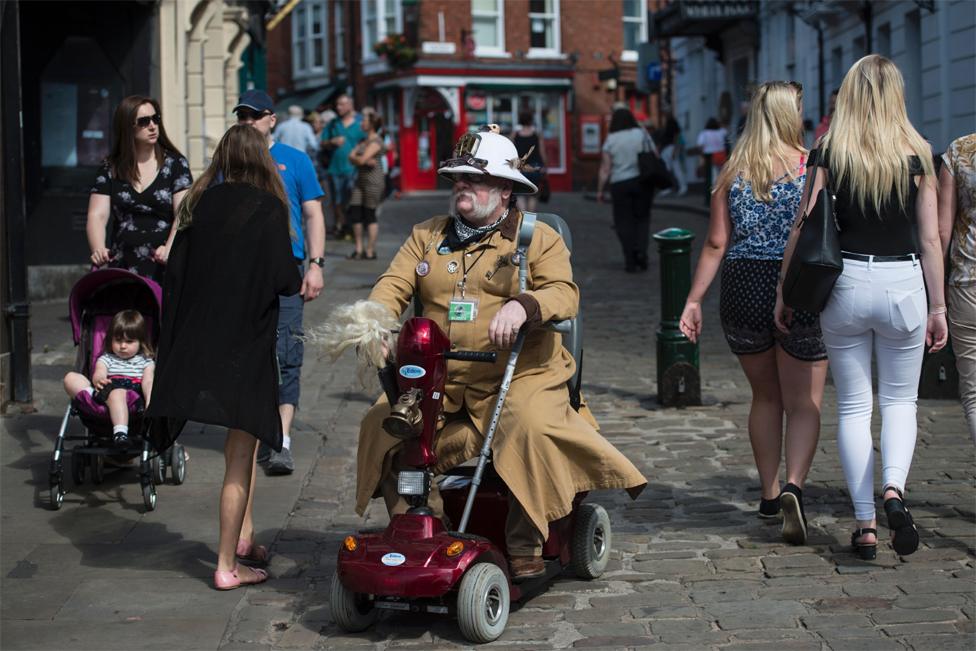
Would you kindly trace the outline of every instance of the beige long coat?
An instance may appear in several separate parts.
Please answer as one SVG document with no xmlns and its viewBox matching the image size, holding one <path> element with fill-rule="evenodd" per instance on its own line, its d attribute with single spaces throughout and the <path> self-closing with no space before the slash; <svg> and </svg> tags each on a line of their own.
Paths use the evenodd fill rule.
<svg viewBox="0 0 976 651">
<path fill-rule="evenodd" d="M 561 343 L 561 335 L 539 326 L 549 321 L 570 318 L 578 313 L 579 291 L 573 280 L 569 252 L 560 236 L 548 226 L 538 222 L 528 253 L 530 290 L 516 299 L 527 309 L 529 331 L 519 359 L 492 447 L 495 468 L 538 530 L 547 536 L 548 523 L 567 515 L 577 492 L 599 489 L 626 488 L 635 499 L 647 482 L 633 464 L 596 431 L 596 422 L 585 405 L 578 414 L 569 404 L 566 382 L 575 374 L 575 361 Z M 489 323 L 501 306 L 518 295 L 518 266 L 512 262 L 521 215 L 515 211 L 487 238 L 458 252 L 439 252 L 450 217 L 436 217 L 417 225 L 369 296 L 400 316 L 417 292 L 424 307 L 424 316 L 433 319 L 443 329 L 456 349 L 482 351 L 497 349 L 488 339 Z M 484 439 L 508 356 L 506 351 L 501 351 L 495 364 L 449 361 L 444 403 L 446 414 L 466 410 L 475 427 L 449 425 L 442 429 L 435 445 L 438 460 L 435 475 L 477 456 Z M 387 434 L 380 424 L 390 410 L 385 395 L 370 409 L 361 426 L 358 453 L 357 511 L 361 516 L 371 498 L 378 496 L 378 485 L 401 441 Z M 466 267 L 465 298 L 479 300 L 476 319 L 471 322 L 447 322 L 448 306 L 453 297 L 459 297 Z"/>
</svg>

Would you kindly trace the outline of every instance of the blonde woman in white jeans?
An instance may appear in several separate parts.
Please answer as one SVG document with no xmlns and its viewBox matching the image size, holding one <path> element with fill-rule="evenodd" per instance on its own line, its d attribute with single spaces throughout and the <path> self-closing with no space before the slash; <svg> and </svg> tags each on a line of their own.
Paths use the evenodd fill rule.
<svg viewBox="0 0 976 651">
<path fill-rule="evenodd" d="M 947 328 L 934 170 L 929 146 L 907 120 L 902 76 L 890 59 L 869 54 L 850 68 L 840 89 L 830 130 L 810 157 L 808 167 L 816 172 L 809 197 L 814 197 L 827 182 L 833 191 L 845 267 L 819 320 L 838 399 L 838 444 L 843 469 L 854 507 L 856 526 L 851 538 L 852 550 L 863 559 L 875 559 L 877 542 L 873 472 L 873 443 L 870 428 L 872 405 L 871 360 L 875 357 L 878 373 L 878 399 L 881 413 L 882 495 L 894 550 L 900 555 L 912 554 L 918 547 L 918 533 L 903 496 L 917 435 L 916 400 L 925 345 L 934 352 L 946 345 Z M 783 260 L 775 314 L 776 326 L 784 328 L 791 318 L 791 310 L 782 303 L 782 279 L 795 247 L 798 229 L 794 226 Z M 805 214 L 810 198 L 801 204 L 799 215 Z"/>
</svg>

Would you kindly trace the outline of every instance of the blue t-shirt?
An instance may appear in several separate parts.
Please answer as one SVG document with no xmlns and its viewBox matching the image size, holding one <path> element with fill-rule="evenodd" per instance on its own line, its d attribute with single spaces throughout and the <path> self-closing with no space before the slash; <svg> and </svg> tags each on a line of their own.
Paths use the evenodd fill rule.
<svg viewBox="0 0 976 651">
<path fill-rule="evenodd" d="M 295 234 L 292 242 L 293 254 L 297 259 L 305 259 L 305 244 L 302 214 L 302 203 L 319 198 L 324 195 L 312 163 L 307 154 L 282 143 L 275 143 L 269 150 L 275 161 L 289 200 L 292 226 Z"/>
</svg>

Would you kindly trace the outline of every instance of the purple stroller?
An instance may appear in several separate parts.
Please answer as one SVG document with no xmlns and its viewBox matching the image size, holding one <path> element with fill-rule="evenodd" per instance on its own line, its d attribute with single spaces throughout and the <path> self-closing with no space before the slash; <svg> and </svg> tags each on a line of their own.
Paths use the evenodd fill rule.
<svg viewBox="0 0 976 651">
<path fill-rule="evenodd" d="M 89 393 L 82 392 L 71 401 L 64 414 L 50 465 L 51 506 L 55 509 L 61 508 L 65 494 L 62 459 L 66 450 L 64 443 L 71 440 L 83 442 L 70 450 L 70 467 L 75 486 L 81 486 L 88 472 L 96 485 L 104 481 L 105 457 L 140 458 L 139 475 L 146 510 L 154 510 L 156 503 L 156 485 L 165 481 L 168 467 L 173 484 L 182 484 L 186 474 L 186 458 L 183 446 L 177 442 L 161 453 L 154 450 L 145 432 L 143 397 L 137 392 L 129 389 L 128 393 L 130 440 L 126 446 L 115 446 L 112 437 L 112 425 L 106 406 L 94 401 Z M 104 268 L 91 272 L 79 280 L 72 289 L 68 303 L 74 342 L 77 346 L 76 371 L 90 378 L 95 362 L 106 347 L 105 339 L 114 315 L 124 309 L 137 309 L 146 321 L 150 339 L 155 343 L 159 336 L 162 290 L 154 281 L 122 269 Z M 85 435 L 65 435 L 71 415 L 78 416 L 85 428 Z"/>
</svg>

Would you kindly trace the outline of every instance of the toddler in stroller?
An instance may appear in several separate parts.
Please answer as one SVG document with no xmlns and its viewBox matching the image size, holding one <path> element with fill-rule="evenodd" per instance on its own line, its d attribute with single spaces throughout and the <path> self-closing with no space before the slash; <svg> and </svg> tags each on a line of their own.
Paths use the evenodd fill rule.
<svg viewBox="0 0 976 651">
<path fill-rule="evenodd" d="M 106 339 L 105 351 L 96 361 L 91 380 L 81 373 L 71 371 L 64 377 L 64 387 L 70 398 L 77 401 L 89 413 L 104 414 L 106 408 L 113 428 L 113 439 L 116 446 L 124 447 L 129 443 L 129 409 L 142 411 L 150 402 L 155 364 L 153 360 L 153 348 L 149 341 L 145 318 L 136 310 L 124 310 L 114 315 Z"/>
<path fill-rule="evenodd" d="M 146 434 L 144 413 L 151 396 L 154 371 L 153 353 L 159 335 L 162 290 L 156 282 L 123 269 L 105 268 L 92 271 L 76 283 L 68 300 L 73 337 L 78 353 L 74 369 L 64 377 L 64 387 L 71 399 L 62 419 L 50 462 L 49 479 L 52 509 L 61 508 L 65 495 L 64 474 L 66 462 L 76 487 L 82 485 L 87 475 L 95 485 L 103 483 L 105 465 L 127 466 L 135 457 L 139 458 L 138 473 L 146 509 L 154 510 L 156 502 L 156 485 L 164 483 L 168 472 L 175 485 L 185 481 L 187 456 L 182 445 L 177 443 L 164 450 L 154 450 Z M 82 434 L 69 432 L 69 421 L 73 415 L 79 419 L 85 430 Z M 71 441 L 81 443 L 68 448 Z"/>
</svg>

